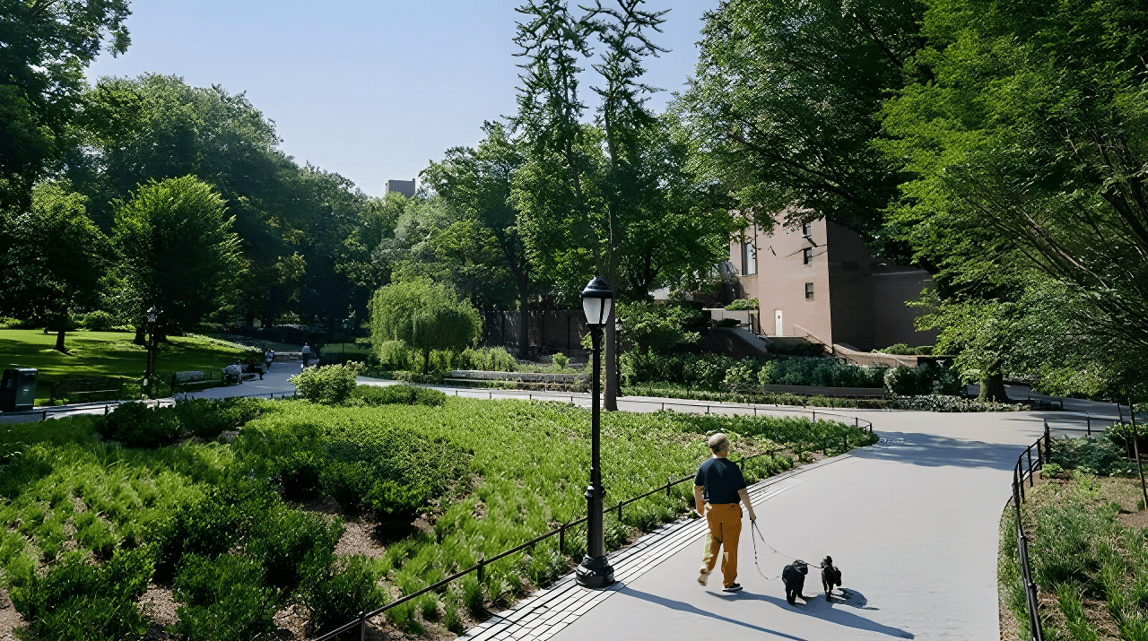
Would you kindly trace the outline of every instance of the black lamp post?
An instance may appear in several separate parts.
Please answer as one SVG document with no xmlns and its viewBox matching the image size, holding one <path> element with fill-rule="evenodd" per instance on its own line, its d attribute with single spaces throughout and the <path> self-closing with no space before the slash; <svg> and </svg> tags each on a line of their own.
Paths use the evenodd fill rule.
<svg viewBox="0 0 1148 641">
<path fill-rule="evenodd" d="M 591 588 L 605 587 L 614 584 L 613 569 L 606 559 L 604 547 L 604 528 L 603 503 L 605 492 L 601 480 L 600 453 L 600 365 L 601 341 L 603 330 L 611 315 L 614 294 L 609 285 L 599 277 L 595 277 L 581 293 L 584 312 L 591 336 L 593 357 L 592 400 L 592 463 L 590 484 L 585 493 L 588 503 L 588 538 L 587 553 L 580 565 L 576 568 L 576 581 L 581 585 Z"/>
<path fill-rule="evenodd" d="M 157 321 L 159 317 L 159 313 L 156 307 L 152 306 L 146 311 L 146 317 L 148 326 L 147 349 L 144 383 L 145 388 L 150 390 L 154 373 L 156 344 L 155 337 Z"/>
</svg>

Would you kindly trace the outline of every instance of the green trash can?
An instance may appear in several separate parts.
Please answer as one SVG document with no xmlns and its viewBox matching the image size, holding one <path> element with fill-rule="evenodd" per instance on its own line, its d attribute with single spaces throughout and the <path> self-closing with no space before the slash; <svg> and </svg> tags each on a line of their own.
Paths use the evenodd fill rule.
<svg viewBox="0 0 1148 641">
<path fill-rule="evenodd" d="M 0 385 L 0 411 L 13 412 L 30 411 L 34 405 L 37 369 L 32 368 L 5 369 Z"/>
</svg>

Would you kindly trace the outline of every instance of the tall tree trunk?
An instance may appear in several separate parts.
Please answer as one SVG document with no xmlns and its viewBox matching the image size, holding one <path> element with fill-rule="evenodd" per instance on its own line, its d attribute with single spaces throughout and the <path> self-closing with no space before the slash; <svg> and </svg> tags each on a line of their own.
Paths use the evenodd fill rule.
<svg viewBox="0 0 1148 641">
<path fill-rule="evenodd" d="M 993 373 L 988 373 L 982 376 L 979 387 L 978 401 L 992 401 L 1006 403 L 1011 402 L 1004 387 L 1003 375 L 1000 371 Z"/>
<path fill-rule="evenodd" d="M 58 323 L 55 347 L 56 350 L 62 353 L 67 353 L 65 346 L 65 339 L 68 322 L 68 314 L 66 310 L 56 318 Z"/>
<path fill-rule="evenodd" d="M 147 344 L 145 337 L 145 329 L 141 326 L 137 325 L 134 329 L 135 329 L 135 335 L 133 340 L 133 344 L 140 345 L 142 346 Z"/>
<path fill-rule="evenodd" d="M 524 273 L 517 278 L 520 302 L 520 327 L 522 328 L 519 337 L 519 358 L 525 358 L 529 348 L 529 319 L 530 317 L 528 308 L 529 284 Z"/>
</svg>

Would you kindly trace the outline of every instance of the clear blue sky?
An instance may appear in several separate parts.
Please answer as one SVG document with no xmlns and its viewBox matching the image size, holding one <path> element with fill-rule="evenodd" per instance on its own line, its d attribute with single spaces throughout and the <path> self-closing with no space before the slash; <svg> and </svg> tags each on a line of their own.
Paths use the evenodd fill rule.
<svg viewBox="0 0 1148 641">
<path fill-rule="evenodd" d="M 324 2 L 233 0 L 134 0 L 128 24 L 133 44 L 118 59 L 104 53 L 87 71 L 90 82 L 104 76 L 133 77 L 146 72 L 177 75 L 193 86 L 219 85 L 234 95 L 243 91 L 252 104 L 276 123 L 283 150 L 301 164 L 306 162 L 347 177 L 369 195 L 382 196 L 387 179 L 410 179 L 453 146 L 478 144 L 483 121 L 514 114 L 518 66 L 513 40 L 520 2 L 513 0 L 331 0 Z M 648 62 L 647 83 L 668 90 L 653 97 L 649 104 L 660 112 L 673 91 L 680 90 L 696 64 L 702 13 L 717 6 L 719 0 L 646 0 L 648 10 L 671 9 L 661 34 L 654 34 L 655 42 L 672 51 Z M 584 101 L 594 106 L 596 97 L 583 82 Z"/>
</svg>

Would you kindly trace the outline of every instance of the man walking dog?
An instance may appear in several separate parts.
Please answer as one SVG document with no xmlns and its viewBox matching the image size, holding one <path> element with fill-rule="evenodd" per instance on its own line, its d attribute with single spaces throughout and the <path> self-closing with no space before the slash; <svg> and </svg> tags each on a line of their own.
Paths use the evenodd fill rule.
<svg viewBox="0 0 1148 641">
<path fill-rule="evenodd" d="M 695 476 L 694 498 L 697 512 L 706 517 L 709 528 L 705 550 L 698 580 L 704 587 L 717 561 L 719 550 L 725 549 L 720 561 L 723 578 L 723 592 L 739 592 L 742 588 L 737 582 L 737 551 L 741 529 L 742 510 L 739 502 L 744 503 L 751 522 L 755 522 L 756 517 L 747 492 L 743 475 L 737 465 L 729 461 L 730 441 L 724 433 L 717 433 L 708 439 L 707 444 L 714 455 L 701 464 Z"/>
</svg>

